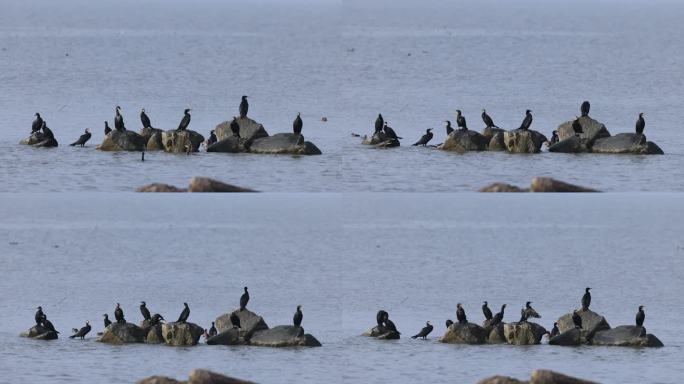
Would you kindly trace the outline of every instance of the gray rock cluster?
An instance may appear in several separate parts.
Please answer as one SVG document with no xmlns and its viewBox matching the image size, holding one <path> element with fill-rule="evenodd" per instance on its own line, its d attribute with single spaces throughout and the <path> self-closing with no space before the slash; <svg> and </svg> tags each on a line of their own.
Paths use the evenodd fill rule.
<svg viewBox="0 0 684 384">
<path fill-rule="evenodd" d="M 665 153 L 655 143 L 648 141 L 644 134 L 630 133 L 622 133 L 612 136 L 603 123 L 597 121 L 588 116 L 583 116 L 578 118 L 583 132 L 577 135 L 572 128 L 573 121 L 568 121 L 561 124 L 557 129 L 559 141 L 549 147 L 549 152 L 568 153 L 597 153 L 620 154 L 661 154 Z"/>
</svg>

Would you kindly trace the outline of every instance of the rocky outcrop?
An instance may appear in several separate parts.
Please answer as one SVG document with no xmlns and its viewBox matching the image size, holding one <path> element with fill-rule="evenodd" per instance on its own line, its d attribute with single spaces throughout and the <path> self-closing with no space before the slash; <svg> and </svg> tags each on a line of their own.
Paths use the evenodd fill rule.
<svg viewBox="0 0 684 384">
<path fill-rule="evenodd" d="M 249 345 L 255 346 L 276 347 L 320 347 L 321 343 L 316 338 L 309 334 L 305 334 L 303 328 L 289 325 L 281 325 L 268 329 L 254 332 L 249 339 Z"/>
<path fill-rule="evenodd" d="M 198 344 L 200 338 L 204 332 L 203 328 L 196 324 L 187 322 L 183 323 L 173 322 L 168 323 L 162 323 L 161 330 L 162 336 L 166 345 L 175 346 L 193 346 Z"/>
<path fill-rule="evenodd" d="M 241 330 L 240 329 L 241 335 L 247 334 L 251 334 L 257 331 L 268 329 L 268 326 L 262 317 L 252 312 L 247 309 L 243 310 L 236 309 L 232 313 L 236 313 L 240 320 Z M 215 325 L 219 333 L 221 333 L 233 328 L 230 318 L 231 313 L 227 313 L 216 318 Z"/>
<path fill-rule="evenodd" d="M 495 327 L 484 327 L 488 332 L 487 343 L 492 344 L 503 344 L 507 342 L 504 331 L 504 323 L 500 323 Z"/>
<path fill-rule="evenodd" d="M 521 381 L 511 377 L 496 375 L 498 376 L 494 376 L 478 381 L 478 383 L 476 384 L 529 384 L 529 381 Z"/>
<path fill-rule="evenodd" d="M 263 125 L 249 118 L 245 117 L 246 118 L 238 118 L 237 121 L 240 127 L 240 138 L 251 141 L 260 138 L 269 136 Z M 231 121 L 226 121 L 217 125 L 214 130 L 217 140 L 220 141 L 233 136 L 230 126 Z"/>
<path fill-rule="evenodd" d="M 150 128 L 143 128 L 139 131 L 139 135 L 143 137 L 143 139 L 147 142 L 156 134 L 160 134 L 165 131 L 161 129 L 149 127 Z"/>
<path fill-rule="evenodd" d="M 102 336 L 97 341 L 109 344 L 113 344 L 117 345 L 131 343 L 140 343 L 144 342 L 147 335 L 143 329 L 132 323 L 117 323 L 115 322 L 106 328 Z"/>
<path fill-rule="evenodd" d="M 531 322 L 514 322 L 512 323 L 508 323 L 504 325 L 504 333 L 507 343 L 513 345 L 529 345 L 540 344 L 543 335 L 547 333 L 546 329 L 541 325 Z"/>
<path fill-rule="evenodd" d="M 462 130 L 455 130 L 449 134 L 443 144 L 439 148 L 446 151 L 453 151 L 461 153 L 469 151 L 483 151 L 488 149 L 489 141 L 486 137 L 476 131 L 468 130 Z"/>
<path fill-rule="evenodd" d="M 160 183 L 154 183 L 143 186 L 136 189 L 136 192 L 187 192 L 187 189 L 178 188 L 174 186 L 166 184 Z"/>
<path fill-rule="evenodd" d="M 592 147 L 592 152 L 595 153 L 622 154 L 664 154 L 664 152 L 654 143 L 647 140 L 645 135 L 641 135 L 634 133 L 621 133 L 614 136 L 598 139 L 594 143 Z"/>
<path fill-rule="evenodd" d="M 207 152 L 237 153 L 245 152 L 249 152 L 249 144 L 250 144 L 247 140 L 233 136 L 230 136 L 211 145 L 207 147 Z"/>
<path fill-rule="evenodd" d="M 38 132 L 33 132 L 30 136 L 26 138 L 21 140 L 19 143 L 21 145 L 34 145 L 39 143 L 45 140 L 45 135 L 40 131 L 36 131 Z"/>
<path fill-rule="evenodd" d="M 146 334 L 145 343 L 150 344 L 160 344 L 165 343 L 164 337 L 162 333 L 162 324 L 157 324 L 153 326 L 142 327 Z"/>
<path fill-rule="evenodd" d="M 505 151 L 507 150 L 506 146 L 504 142 L 504 133 L 505 131 L 497 133 L 490 139 L 488 146 L 488 150 L 491 151 Z"/>
<path fill-rule="evenodd" d="M 599 192 L 596 190 L 579 186 L 563 182 L 552 178 L 544 177 L 537 177 L 532 179 L 531 184 L 530 191 L 533 192 Z"/>
<path fill-rule="evenodd" d="M 572 328 L 572 329 L 562 332 L 554 337 L 549 339 L 549 345 L 566 346 L 578 346 L 584 344 L 586 340 L 585 339 L 582 334 L 582 331 L 578 328 Z"/>
<path fill-rule="evenodd" d="M 579 122 L 582 127 L 582 132 L 579 136 L 579 138 L 586 142 L 592 143 L 597 139 L 611 136 L 605 125 L 587 116 L 579 117 Z M 576 135 L 572 127 L 573 120 L 570 120 L 559 125 L 557 129 L 558 135 L 561 142 Z"/>
<path fill-rule="evenodd" d="M 503 133 L 504 139 L 504 143 L 508 152 L 513 153 L 536 153 L 540 152 L 543 143 L 547 141 L 547 138 L 539 132 L 532 130 L 514 129 L 516 130 L 507 131 Z"/>
<path fill-rule="evenodd" d="M 259 138 L 252 141 L 249 150 L 252 153 L 267 154 L 280 154 L 303 155 L 320 155 L 321 151 L 311 142 L 305 141 L 304 136 L 291 133 L 279 133 L 272 136 Z"/>
<path fill-rule="evenodd" d="M 247 188 L 244 188 L 221 182 L 210 178 L 202 177 L 193 177 L 190 181 L 188 188 L 188 192 L 257 192 Z"/>
<path fill-rule="evenodd" d="M 500 183 L 493 183 L 478 190 L 478 192 L 529 192 L 529 189 L 520 188 L 516 186 L 510 184 Z"/>
<path fill-rule="evenodd" d="M 587 144 L 586 139 L 582 139 L 576 135 L 560 141 L 550 146 L 548 150 L 549 152 L 560 153 L 579 153 L 590 152 L 591 148 Z"/>
<path fill-rule="evenodd" d="M 601 346 L 615 346 L 638 347 L 661 347 L 665 345 L 655 336 L 651 334 L 647 334 L 645 328 L 636 326 L 624 325 L 610 329 L 596 332 L 591 339 L 591 344 Z"/>
<path fill-rule="evenodd" d="M 182 382 L 165 376 L 152 376 L 138 381 L 137 380 L 136 384 L 186 384 L 186 382 Z"/>
<path fill-rule="evenodd" d="M 383 131 L 374 133 L 369 139 L 366 135 L 363 139 L 362 144 L 367 145 L 371 145 L 381 147 L 396 147 L 400 146 L 399 140 L 389 138 Z"/>
<path fill-rule="evenodd" d="M 501 134 L 501 138 L 503 135 L 504 129 L 491 127 L 485 127 L 482 132 L 482 136 L 489 142 L 490 142 L 492 138 L 499 134 Z"/>
<path fill-rule="evenodd" d="M 184 130 L 180 131 L 176 130 L 169 130 L 161 133 L 161 139 L 165 152 L 178 153 L 197 152 L 200 146 L 205 139 L 202 135 L 197 132 L 190 130 Z"/>
<path fill-rule="evenodd" d="M 129 130 L 123 131 L 113 130 L 105 136 L 102 143 L 96 148 L 103 151 L 144 151 L 147 143 L 145 139 L 137 133 Z"/>
<path fill-rule="evenodd" d="M 371 337 L 383 340 L 393 340 L 400 339 L 400 334 L 401 333 L 389 330 L 383 326 L 379 325 L 374 327 L 367 331 L 362 334 L 362 336 Z"/>
<path fill-rule="evenodd" d="M 149 151 L 162 151 L 164 150 L 164 146 L 162 140 L 162 132 L 155 132 L 155 133 L 151 135 L 147 142 L 146 146 L 146 150 Z"/>
<path fill-rule="evenodd" d="M 58 339 L 58 332 L 54 331 L 50 331 L 40 325 L 35 325 L 28 330 L 19 334 L 21 335 L 19 336 L 41 340 L 53 340 Z"/>
<path fill-rule="evenodd" d="M 479 381 L 478 384 L 597 384 L 597 383 L 576 378 L 552 371 L 548 370 L 534 370 L 529 381 L 521 381 L 510 377 L 502 376 L 495 376 Z"/>
<path fill-rule="evenodd" d="M 180 381 L 164 376 L 152 376 L 138 381 L 137 384 L 254 384 L 251 382 L 226 376 L 203 369 L 196 369 L 191 372 L 187 381 Z"/>
<path fill-rule="evenodd" d="M 489 334 L 483 327 L 473 323 L 453 323 L 447 330 L 440 340 L 442 343 L 463 344 L 483 344 L 487 341 Z"/>
<path fill-rule="evenodd" d="M 607 330 L 611 328 L 605 317 L 602 316 L 590 310 L 580 310 L 578 313 L 582 319 L 582 324 L 583 336 L 592 335 L 598 331 Z M 557 322 L 559 330 L 562 333 L 575 328 L 575 326 L 572 320 L 572 313 L 567 313 L 559 318 Z"/>
<path fill-rule="evenodd" d="M 248 343 L 244 338 L 244 334 L 238 328 L 232 328 L 221 332 L 214 336 L 207 339 L 206 344 L 211 345 L 243 345 Z"/>
</svg>

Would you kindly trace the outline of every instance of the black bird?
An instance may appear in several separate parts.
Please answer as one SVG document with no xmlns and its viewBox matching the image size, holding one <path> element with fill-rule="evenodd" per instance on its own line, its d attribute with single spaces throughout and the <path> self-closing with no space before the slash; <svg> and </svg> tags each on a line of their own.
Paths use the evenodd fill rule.
<svg viewBox="0 0 684 384">
<path fill-rule="evenodd" d="M 395 332 L 400 334 L 400 333 L 397 329 L 394 323 L 389 319 L 389 315 L 387 314 L 386 313 L 384 320 L 384 325 L 387 330 Z"/>
<path fill-rule="evenodd" d="M 554 321 L 553 327 L 550 333 L 550 338 L 552 338 L 560 334 L 559 327 L 558 329 L 558 324 L 555 322 Z"/>
<path fill-rule="evenodd" d="M 210 137 L 207 140 L 207 146 L 211 146 L 213 144 L 217 142 L 217 138 L 213 129 L 210 133 Z"/>
<path fill-rule="evenodd" d="M 577 310 L 574 310 L 573 312 L 572 319 L 573 323 L 576 328 L 582 329 L 582 319 Z"/>
<path fill-rule="evenodd" d="M 526 110 L 526 115 L 519 129 L 526 130 L 528 130 L 531 126 L 533 119 L 531 111 L 532 112 L 530 109 Z"/>
<path fill-rule="evenodd" d="M 541 318 L 541 316 L 532 308 L 531 303 L 533 303 L 528 301 L 525 306 L 526 307 L 521 310 L 521 317 L 520 322 L 526 322 L 530 317 L 537 318 Z"/>
<path fill-rule="evenodd" d="M 638 309 L 638 311 L 636 317 L 636 326 L 641 327 L 642 327 L 645 319 L 645 313 L 643 309 L 643 306 L 639 306 Z"/>
<path fill-rule="evenodd" d="M 384 125 L 384 120 L 381 114 L 379 114 L 375 122 L 375 132 L 376 134 L 380 132 L 382 132 Z"/>
<path fill-rule="evenodd" d="M 465 117 L 462 114 L 461 110 L 457 110 L 456 113 L 457 113 L 457 117 L 456 119 L 457 125 L 460 129 L 464 131 L 468 130 Z"/>
<path fill-rule="evenodd" d="M 500 311 L 496 314 L 494 316 L 491 322 L 490 321 L 491 326 L 493 326 L 497 325 L 502 322 L 503 319 L 506 306 L 506 304 L 503 304 Z"/>
<path fill-rule="evenodd" d="M 191 120 L 191 116 L 189 112 L 192 109 L 185 109 L 184 112 L 184 116 L 181 121 L 177 129 L 179 131 L 181 131 L 186 130 L 189 125 Z"/>
<path fill-rule="evenodd" d="M 491 117 L 487 114 L 485 109 L 483 109 L 482 112 L 482 119 L 486 126 L 486 128 L 490 128 L 494 127 L 495 128 L 499 128 L 499 127 L 495 125 Z"/>
<path fill-rule="evenodd" d="M 644 113 L 639 113 L 639 116 L 635 126 L 636 133 L 640 135 L 644 133 L 643 132 L 645 127 L 645 121 L 643 117 Z"/>
<path fill-rule="evenodd" d="M 247 287 L 244 287 L 244 293 L 241 295 L 240 300 L 240 311 L 245 310 L 250 298 Z"/>
<path fill-rule="evenodd" d="M 467 324 L 467 317 L 465 311 L 460 303 L 457 304 L 457 309 L 456 313 L 457 321 L 462 324 Z"/>
<path fill-rule="evenodd" d="M 119 323 L 126 323 L 123 310 L 121 308 L 119 303 L 117 303 L 114 313 L 116 322 Z"/>
<path fill-rule="evenodd" d="M 383 128 L 384 132 L 389 138 L 394 140 L 398 140 L 399 138 L 396 134 L 394 130 L 389 126 L 387 122 L 384 122 L 384 124 Z"/>
<path fill-rule="evenodd" d="M 39 113 L 35 113 L 36 119 L 33 121 L 32 126 L 32 133 L 39 131 L 40 131 L 43 123 L 43 120 Z"/>
<path fill-rule="evenodd" d="M 104 320 L 104 327 L 106 328 L 113 323 L 111 321 L 108 317 L 108 314 L 104 313 L 106 314 L 103 314 Z"/>
<path fill-rule="evenodd" d="M 104 131 L 105 135 L 109 134 L 112 130 L 108 125 L 108 123 L 109 122 L 105 121 L 105 126 Z"/>
<path fill-rule="evenodd" d="M 583 312 L 588 310 L 591 303 L 591 300 L 590 287 L 586 287 L 588 288 L 585 288 L 585 293 L 582 298 L 581 301 L 582 308 Z"/>
<path fill-rule="evenodd" d="M 159 314 L 154 314 L 151 319 L 149 323 L 150 327 L 151 326 L 158 324 L 161 320 L 164 320 L 163 316 L 162 316 Z"/>
<path fill-rule="evenodd" d="M 243 95 L 239 106 L 239 110 L 240 118 L 246 118 L 248 113 L 249 105 L 247 100 L 248 96 Z"/>
<path fill-rule="evenodd" d="M 445 323 L 447 329 L 448 328 L 453 324 L 453 321 L 449 319 L 447 319 Z"/>
<path fill-rule="evenodd" d="M 124 131 L 126 130 L 123 118 L 120 112 L 121 112 L 121 107 L 117 105 L 116 109 L 116 113 L 114 121 L 115 125 L 115 129 L 119 131 Z"/>
<path fill-rule="evenodd" d="M 215 322 L 212 322 L 212 325 L 209 330 L 208 333 L 210 337 L 216 336 L 218 334 L 217 330 L 215 326 Z"/>
<path fill-rule="evenodd" d="M 413 339 L 419 338 L 419 337 L 424 339 L 425 340 L 427 336 L 428 335 L 432 332 L 433 328 L 429 320 L 428 322 L 427 320 L 425 328 L 424 326 L 419 333 L 411 337 Z"/>
<path fill-rule="evenodd" d="M 139 308 L 144 320 L 149 320 L 151 319 L 151 315 L 149 310 L 147 309 L 145 301 L 142 301 Z"/>
<path fill-rule="evenodd" d="M 428 128 L 425 133 L 417 142 L 412 145 L 415 146 L 420 146 L 418 145 L 426 146 L 429 141 L 433 138 L 433 133 L 431 132 L 432 128 Z"/>
<path fill-rule="evenodd" d="M 35 315 L 35 319 L 36 325 L 42 325 L 43 322 L 46 317 L 42 310 L 42 306 L 38 306 Z"/>
<path fill-rule="evenodd" d="M 588 116 L 590 109 L 590 105 L 589 101 L 584 101 L 581 105 L 581 116 L 583 117 Z"/>
<path fill-rule="evenodd" d="M 455 130 L 453 129 L 450 121 L 445 121 L 446 125 L 446 134 L 448 135 Z"/>
<path fill-rule="evenodd" d="M 179 317 L 177 321 L 179 323 L 185 323 L 189 317 L 190 313 L 190 311 L 189 307 L 187 303 L 184 303 L 184 308 Z"/>
<path fill-rule="evenodd" d="M 485 300 L 482 306 L 482 310 L 486 320 L 491 320 L 493 317 L 493 315 L 491 311 L 488 306 L 488 302 L 486 301 Z"/>
<path fill-rule="evenodd" d="M 45 317 L 43 319 L 43 326 L 47 331 L 51 331 L 56 333 L 58 334 L 61 332 L 56 331 L 56 330 L 53 324 Z"/>
<path fill-rule="evenodd" d="M 301 311 L 301 305 L 298 305 L 295 313 L 293 317 L 293 323 L 295 327 L 301 327 L 301 323 L 303 318 L 303 314 Z"/>
<path fill-rule="evenodd" d="M 549 144 L 551 145 L 555 144 L 559 142 L 559 138 L 558 133 L 555 129 L 552 133 L 551 140 L 550 138 Z"/>
<path fill-rule="evenodd" d="M 297 113 L 297 115 L 293 122 L 293 133 L 297 135 L 301 135 L 302 128 L 303 126 L 303 122 L 300 116 L 300 113 Z"/>
<path fill-rule="evenodd" d="M 387 312 L 383 310 L 379 310 L 376 315 L 376 319 L 377 323 L 378 326 L 382 326 L 385 318 L 388 314 Z"/>
<path fill-rule="evenodd" d="M 45 121 L 44 120 L 41 128 L 43 132 L 43 133 L 47 139 L 50 139 L 55 140 L 53 132 L 49 129 Z"/>
<path fill-rule="evenodd" d="M 230 124 L 230 128 L 232 133 L 234 137 L 240 138 L 240 126 L 238 122 L 236 117 L 233 117 L 233 119 Z"/>
<path fill-rule="evenodd" d="M 145 112 L 145 109 L 143 108 L 141 109 L 140 118 L 144 129 L 145 128 L 151 128 L 151 122 L 149 118 Z"/>
<path fill-rule="evenodd" d="M 88 321 L 86 321 L 86 323 L 84 327 L 80 328 L 80 330 L 68 338 L 74 338 L 79 337 L 83 340 L 88 333 L 90 332 L 91 328 L 91 327 Z"/>
<path fill-rule="evenodd" d="M 88 128 L 86 128 L 84 134 L 80 136 L 78 140 L 71 144 L 69 145 L 71 146 L 75 146 L 80 145 L 82 148 L 85 144 L 91 137 L 92 136 Z"/>
<path fill-rule="evenodd" d="M 582 125 L 581 124 L 579 118 L 577 118 L 573 121 L 572 126 L 572 128 L 575 134 L 578 135 L 582 133 L 583 133 Z"/>
<path fill-rule="evenodd" d="M 230 314 L 230 320 L 233 327 L 233 328 L 240 329 L 241 329 L 240 319 L 238 315 L 234 312 Z"/>
</svg>

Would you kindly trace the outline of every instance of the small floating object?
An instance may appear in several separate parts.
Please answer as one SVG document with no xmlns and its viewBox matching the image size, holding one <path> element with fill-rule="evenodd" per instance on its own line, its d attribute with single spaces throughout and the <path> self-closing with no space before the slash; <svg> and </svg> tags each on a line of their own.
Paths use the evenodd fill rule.
<svg viewBox="0 0 684 384">
<path fill-rule="evenodd" d="M 323 116 L 321 119 L 322 122 L 327 122 L 328 121 L 327 117 Z"/>
</svg>

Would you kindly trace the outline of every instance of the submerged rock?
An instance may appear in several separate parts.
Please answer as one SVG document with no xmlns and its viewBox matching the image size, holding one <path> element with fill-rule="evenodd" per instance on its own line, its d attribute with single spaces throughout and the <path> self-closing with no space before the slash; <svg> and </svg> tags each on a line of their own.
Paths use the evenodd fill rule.
<svg viewBox="0 0 684 384">
<path fill-rule="evenodd" d="M 105 136 L 102 143 L 96 148 L 103 151 L 144 151 L 147 143 L 145 139 L 137 133 L 129 130 L 123 131 L 113 130 Z"/>
<path fill-rule="evenodd" d="M 246 118 L 238 118 L 237 121 L 240 127 L 240 138 L 251 141 L 260 138 L 269 136 L 263 125 L 249 118 L 245 117 Z M 230 126 L 231 121 L 226 121 L 217 125 L 214 130 L 217 140 L 220 141 L 233 136 Z"/>
<path fill-rule="evenodd" d="M 304 136 L 291 133 L 279 133 L 272 136 L 259 138 L 252 141 L 249 150 L 252 153 L 267 154 L 280 154 L 303 155 L 320 155 L 321 151 L 312 143 L 304 140 Z"/>
<path fill-rule="evenodd" d="M 543 335 L 547 333 L 546 329 L 541 325 L 531 322 L 514 322 L 512 323 L 508 323 L 504 325 L 504 334 L 508 344 L 517 345 L 529 345 L 540 344 Z"/>
<path fill-rule="evenodd" d="M 651 334 L 647 334 L 645 328 L 636 326 L 624 325 L 610 329 L 596 332 L 591 339 L 591 344 L 601 346 L 615 346 L 638 347 L 661 347 L 665 345 L 655 336 Z"/>
<path fill-rule="evenodd" d="M 184 130 L 180 131 L 176 130 L 169 130 L 161 133 L 161 139 L 165 152 L 178 153 L 197 152 L 200 146 L 205 139 L 202 135 L 197 132 L 190 130 Z"/>
<path fill-rule="evenodd" d="M 32 338 L 40 340 L 53 340 L 58 339 L 58 332 L 54 331 L 50 331 L 40 325 L 35 325 L 28 330 L 19 334 L 22 337 Z"/>
<path fill-rule="evenodd" d="M 34 145 L 39 143 L 45 140 L 45 135 L 40 131 L 36 131 L 38 132 L 33 132 L 30 136 L 20 141 L 19 144 L 24 145 Z"/>
<path fill-rule="evenodd" d="M 573 328 L 566 331 L 562 332 L 554 337 L 549 339 L 549 345 L 568 346 L 578 346 L 582 344 L 586 341 L 582 335 L 582 331 L 578 328 Z"/>
<path fill-rule="evenodd" d="M 206 344 L 211 345 L 243 345 L 248 343 L 245 341 L 244 336 L 240 330 L 235 328 L 232 328 L 221 332 L 214 336 L 207 339 Z"/>
<path fill-rule="evenodd" d="M 443 144 L 439 148 L 446 151 L 453 151 L 461 153 L 468 151 L 482 151 L 487 150 L 490 140 L 478 132 L 470 130 L 462 130 L 455 130 L 449 134 Z"/>
<path fill-rule="evenodd" d="M 321 347 L 320 343 L 316 338 L 309 334 L 305 334 L 303 328 L 294 326 L 285 325 L 281 325 L 268 329 L 254 332 L 249 340 L 249 345 L 255 346 L 276 347 L 298 347 L 302 346 L 311 347 Z"/>
<path fill-rule="evenodd" d="M 597 383 L 573 377 L 569 376 L 549 370 L 536 370 L 532 372 L 530 384 L 597 384 Z"/>
<path fill-rule="evenodd" d="M 582 133 L 578 136 L 585 142 L 593 143 L 597 139 L 611 136 L 605 125 L 587 116 L 579 116 L 579 122 L 582 127 Z M 565 140 L 577 136 L 572 127 L 573 120 L 570 120 L 559 125 L 557 129 L 558 135 L 561 142 Z"/>
<path fill-rule="evenodd" d="M 585 338 L 587 334 L 592 335 L 599 331 L 606 330 L 611 328 L 605 317 L 590 310 L 579 310 L 578 313 L 582 319 L 582 328 Z M 557 322 L 559 330 L 562 333 L 575 328 L 575 326 L 572 320 L 572 313 L 567 313 L 559 318 Z"/>
<path fill-rule="evenodd" d="M 203 369 L 196 369 L 191 372 L 187 381 L 180 381 L 164 376 L 152 376 L 138 381 L 137 384 L 252 384 L 254 383 L 226 376 Z"/>
<path fill-rule="evenodd" d="M 230 136 L 211 145 L 207 147 L 207 152 L 237 153 L 245 152 L 249 152 L 249 143 L 244 139 L 233 136 Z"/>
<path fill-rule="evenodd" d="M 579 136 L 575 135 L 560 141 L 550 146 L 548 150 L 549 152 L 560 153 L 579 153 L 590 152 L 590 147 L 588 147 L 586 139 L 581 139 Z"/>
<path fill-rule="evenodd" d="M 147 335 L 143 329 L 132 323 L 117 323 L 115 322 L 108 326 L 101 337 L 97 341 L 109 344 L 113 344 L 140 343 L 144 342 Z"/>
<path fill-rule="evenodd" d="M 442 343 L 463 344 L 483 344 L 487 341 L 489 334 L 483 327 L 473 323 L 461 324 L 463 323 L 453 323 L 447 330 L 440 340 Z"/>
<path fill-rule="evenodd" d="M 232 312 L 224 314 L 216 318 L 215 322 L 215 326 L 220 334 L 221 333 L 233 328 L 230 318 L 231 313 L 236 313 L 240 320 L 241 330 L 240 329 L 241 335 L 248 334 L 258 331 L 268 329 L 268 326 L 262 317 L 246 309 L 244 310 L 237 309 Z"/>
<path fill-rule="evenodd" d="M 529 192 L 529 189 L 520 188 L 516 186 L 510 184 L 500 183 L 494 183 L 480 189 L 478 192 Z"/>
<path fill-rule="evenodd" d="M 136 192 L 187 192 L 187 189 L 178 188 L 174 186 L 166 184 L 160 183 L 154 183 L 143 186 L 136 189 Z"/>
<path fill-rule="evenodd" d="M 168 323 L 163 323 L 161 327 L 161 333 L 166 345 L 175 346 L 193 346 L 198 344 L 200 338 L 204 333 L 204 329 L 196 324 L 187 322 L 183 323 L 173 322 Z"/>
<path fill-rule="evenodd" d="M 547 141 L 547 138 L 539 132 L 531 130 L 514 129 L 516 130 L 507 131 L 503 133 L 504 139 L 504 143 L 509 153 L 536 153 L 540 152 L 543 143 Z"/>
<path fill-rule="evenodd" d="M 599 191 L 592 189 L 579 186 L 567 183 L 552 178 L 544 177 L 537 177 L 532 179 L 530 190 L 532 192 L 599 192 Z"/>
<path fill-rule="evenodd" d="M 400 339 L 400 333 L 398 332 L 392 331 L 380 325 L 381 326 L 376 326 L 367 331 L 362 334 L 362 336 L 371 337 L 384 340 L 393 340 Z"/>
<path fill-rule="evenodd" d="M 592 147 L 592 153 L 623 154 L 665 154 L 655 143 L 646 140 L 646 135 L 633 133 L 621 133 L 614 136 L 598 139 L 594 143 Z"/>
<path fill-rule="evenodd" d="M 257 192 L 250 189 L 232 185 L 216 180 L 210 178 L 202 177 L 193 177 L 190 181 L 188 188 L 188 192 Z"/>
</svg>

